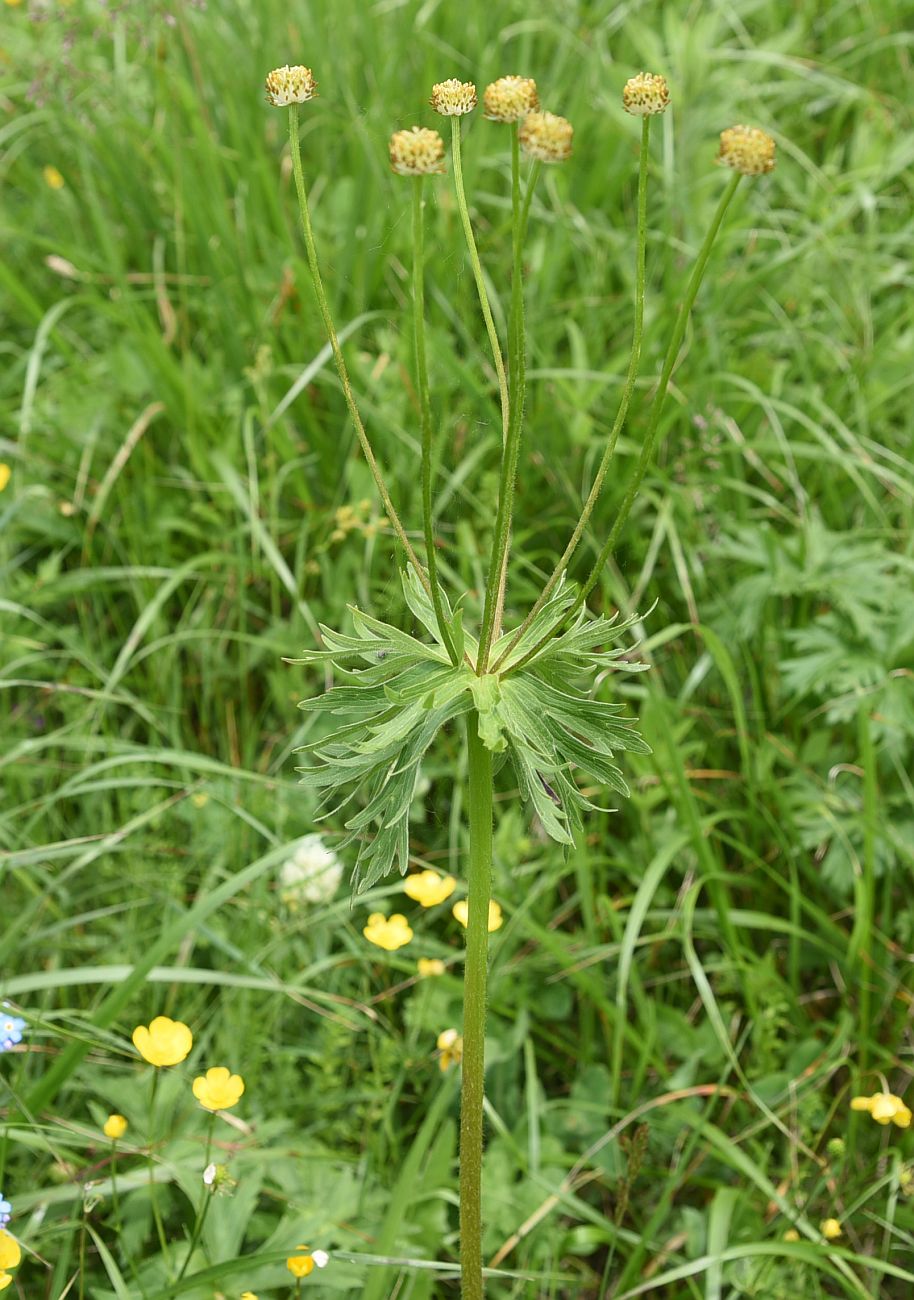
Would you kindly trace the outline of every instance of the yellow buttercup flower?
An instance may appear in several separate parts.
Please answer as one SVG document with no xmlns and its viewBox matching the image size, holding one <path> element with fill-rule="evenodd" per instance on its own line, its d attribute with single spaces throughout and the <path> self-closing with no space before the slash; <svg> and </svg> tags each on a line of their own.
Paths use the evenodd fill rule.
<svg viewBox="0 0 914 1300">
<path fill-rule="evenodd" d="M 503 924 L 503 914 L 500 904 L 490 899 L 488 913 L 488 932 L 491 933 L 498 930 Z M 468 902 L 465 898 L 453 904 L 452 913 L 460 924 L 466 927 L 468 923 Z"/>
<path fill-rule="evenodd" d="M 315 1267 L 321 1268 L 325 1267 L 329 1259 L 329 1255 L 325 1251 L 317 1250 L 312 1252 L 308 1246 L 298 1245 L 295 1250 L 305 1253 L 288 1257 L 286 1262 L 287 1268 L 295 1278 L 300 1279 L 308 1276 Z"/>
<path fill-rule="evenodd" d="M 415 126 L 410 129 L 396 132 L 391 136 L 389 143 L 389 157 L 392 170 L 399 175 L 413 175 L 439 174 L 444 172 L 444 143 L 439 133 L 430 129 Z"/>
<path fill-rule="evenodd" d="M 395 951 L 413 940 L 414 934 L 405 917 L 399 913 L 391 915 L 389 919 L 381 913 L 374 913 L 369 916 L 367 925 L 363 929 L 363 934 L 369 942 L 388 951 Z"/>
<path fill-rule="evenodd" d="M 42 174 L 45 181 L 49 188 L 56 190 L 63 189 L 66 183 L 64 178 L 60 171 L 52 165 L 46 165 L 43 169 Z"/>
<path fill-rule="evenodd" d="M 557 163 L 567 160 L 572 154 L 573 126 L 566 118 L 547 112 L 531 112 L 522 120 L 518 133 L 520 144 L 526 154 L 537 161 L 548 163 Z"/>
<path fill-rule="evenodd" d="M 446 1072 L 451 1065 L 457 1065 L 462 1061 L 463 1040 L 456 1029 L 449 1028 L 439 1034 L 437 1041 L 437 1047 L 439 1051 L 439 1067 L 442 1072 Z"/>
<path fill-rule="evenodd" d="M 799 1242 L 800 1238 L 799 1232 L 795 1229 L 788 1229 L 783 1235 L 783 1240 L 787 1242 Z"/>
<path fill-rule="evenodd" d="M 456 884 L 455 878 L 449 875 L 442 877 L 434 870 L 428 869 L 407 877 L 403 885 L 403 890 L 412 899 L 428 909 L 445 901 L 454 891 Z"/>
<path fill-rule="evenodd" d="M 0 462 L 0 492 L 4 491 L 10 480 L 12 471 L 8 464 Z"/>
<path fill-rule="evenodd" d="M 446 970 L 445 964 L 442 960 L 434 958 L 419 958 L 417 964 L 417 968 L 420 978 L 433 977 L 443 975 Z"/>
<path fill-rule="evenodd" d="M 212 1112 L 229 1109 L 237 1104 L 245 1089 L 243 1080 L 240 1075 L 231 1074 L 227 1067 L 214 1067 L 207 1070 L 206 1074 L 195 1078 L 192 1086 L 193 1094 L 203 1108 Z"/>
<path fill-rule="evenodd" d="M 12 1284 L 13 1277 L 7 1270 L 18 1266 L 21 1261 L 21 1250 L 18 1243 L 14 1237 L 4 1229 L 0 1229 L 0 1291 Z"/>
<path fill-rule="evenodd" d="M 868 1112 L 876 1122 L 884 1126 L 892 1123 L 903 1129 L 909 1128 L 912 1121 L 912 1113 L 901 1098 L 894 1094 L 878 1092 L 870 1096 L 858 1096 L 851 1099 L 851 1110 Z"/>
<path fill-rule="evenodd" d="M 727 166 L 745 175 L 753 176 L 770 172 L 774 169 L 776 145 L 774 139 L 758 128 L 737 125 L 723 131 L 720 136 L 720 149 L 715 161 L 719 164 Z"/>
<path fill-rule="evenodd" d="M 103 1126 L 103 1131 L 106 1137 L 114 1141 L 119 1140 L 127 1130 L 128 1124 L 124 1116 L 115 1113 L 108 1116 Z"/>
<path fill-rule="evenodd" d="M 540 103 L 535 80 L 517 75 L 510 75 L 498 79 L 486 87 L 483 99 L 484 116 L 490 120 L 505 122 L 514 122 L 539 109 Z"/>
<path fill-rule="evenodd" d="M 259 1300 L 258 1296 L 254 1293 L 250 1291 L 246 1291 L 241 1294 L 240 1300 Z"/>
<path fill-rule="evenodd" d="M 452 78 L 443 82 L 434 84 L 429 102 L 432 108 L 441 115 L 451 116 L 464 115 L 472 111 L 477 105 L 477 88 L 472 82 L 462 82 L 458 79 Z"/>
<path fill-rule="evenodd" d="M 654 115 L 664 112 L 670 103 L 670 94 L 666 80 L 662 75 L 642 72 L 627 81 L 623 89 L 623 106 L 625 111 L 633 115 L 643 116 Z"/>
<path fill-rule="evenodd" d="M 828 1240 L 832 1240 L 836 1239 L 842 1235 L 842 1230 L 840 1221 L 835 1218 L 827 1218 L 820 1223 L 820 1230 L 823 1236 Z"/>
<path fill-rule="evenodd" d="M 148 1027 L 139 1026 L 133 1030 L 132 1041 L 143 1058 L 153 1066 L 169 1066 L 177 1064 L 184 1060 L 191 1050 L 193 1039 L 191 1032 L 187 1025 L 164 1016 L 160 1016 L 153 1019 Z"/>
<path fill-rule="evenodd" d="M 307 102 L 316 96 L 316 82 L 310 68 L 300 65 L 285 65 L 272 71 L 267 75 L 265 83 L 268 102 L 274 106 L 281 107 Z"/>
</svg>

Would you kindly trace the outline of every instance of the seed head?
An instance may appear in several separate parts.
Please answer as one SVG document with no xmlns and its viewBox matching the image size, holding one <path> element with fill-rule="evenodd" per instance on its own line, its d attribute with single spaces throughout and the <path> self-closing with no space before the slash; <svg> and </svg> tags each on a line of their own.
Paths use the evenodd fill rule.
<svg viewBox="0 0 914 1300">
<path fill-rule="evenodd" d="M 625 111 L 633 115 L 642 116 L 654 115 L 664 112 L 670 104 L 669 87 L 663 75 L 646 72 L 641 72 L 627 81 L 623 89 L 622 99 Z"/>
<path fill-rule="evenodd" d="M 441 115 L 450 116 L 464 115 L 472 111 L 477 105 L 477 88 L 472 82 L 462 82 L 454 78 L 433 85 L 430 101 L 431 107 Z"/>
<path fill-rule="evenodd" d="M 536 83 L 532 78 L 527 78 L 516 75 L 509 75 L 499 79 L 487 86 L 484 95 L 484 114 L 487 119 L 504 122 L 512 122 L 524 118 L 527 114 L 539 110 L 540 104 Z"/>
<path fill-rule="evenodd" d="M 274 106 L 281 107 L 307 102 L 316 96 L 316 82 L 310 68 L 299 65 L 292 66 L 286 65 L 269 72 L 265 82 L 268 102 Z"/>
<path fill-rule="evenodd" d="M 771 172 L 775 165 L 775 141 L 763 131 L 757 128 L 737 125 L 723 131 L 720 136 L 720 149 L 716 159 L 717 163 L 727 166 L 745 175 L 753 176 Z"/>
<path fill-rule="evenodd" d="M 412 175 L 439 174 L 444 172 L 444 143 L 439 133 L 430 129 L 415 126 L 410 129 L 396 132 L 390 137 L 389 152 L 391 166 L 394 172 L 400 175 Z"/>
<path fill-rule="evenodd" d="M 564 161 L 570 157 L 572 150 L 573 128 L 570 122 L 564 118 L 548 112 L 529 112 L 519 127 L 519 139 L 522 147 L 527 155 L 537 160 L 548 163 L 556 163 Z"/>
</svg>

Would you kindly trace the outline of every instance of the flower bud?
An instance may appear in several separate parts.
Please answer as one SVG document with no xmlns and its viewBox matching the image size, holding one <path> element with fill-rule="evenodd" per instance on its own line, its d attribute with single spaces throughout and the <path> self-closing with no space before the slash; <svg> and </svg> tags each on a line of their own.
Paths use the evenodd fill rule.
<svg viewBox="0 0 914 1300">
<path fill-rule="evenodd" d="M 462 82 L 455 78 L 433 85 L 429 103 L 435 112 L 447 116 L 456 116 L 468 114 L 477 106 L 477 88 L 472 82 Z"/>
<path fill-rule="evenodd" d="M 536 83 L 533 79 L 515 75 L 510 75 L 498 79 L 486 87 L 483 100 L 484 114 L 487 119 L 504 122 L 512 122 L 521 119 L 531 112 L 538 110 L 540 105 Z"/>
<path fill-rule="evenodd" d="M 410 129 L 396 132 L 390 137 L 389 148 L 390 163 L 394 173 L 413 176 L 444 173 L 444 143 L 438 132 L 430 129 L 415 126 Z"/>
<path fill-rule="evenodd" d="M 670 103 L 669 89 L 666 80 L 662 75 L 646 72 L 641 72 L 627 81 L 623 89 L 622 96 L 624 110 L 632 115 L 643 116 L 655 115 L 665 111 Z"/>
<path fill-rule="evenodd" d="M 519 128 L 519 138 L 521 146 L 527 155 L 541 162 L 556 163 L 564 161 L 570 157 L 572 151 L 573 129 L 571 123 L 564 118 L 548 112 L 531 112 L 524 119 Z"/>
<path fill-rule="evenodd" d="M 722 131 L 720 138 L 720 148 L 715 162 L 729 167 L 745 175 L 751 176 L 763 174 L 773 170 L 775 165 L 775 141 L 763 131 L 757 128 L 738 125 Z"/>
<path fill-rule="evenodd" d="M 274 106 L 283 107 L 306 102 L 316 96 L 316 82 L 310 69 L 300 65 L 291 66 L 286 65 L 269 72 L 265 82 L 268 102 Z"/>
</svg>

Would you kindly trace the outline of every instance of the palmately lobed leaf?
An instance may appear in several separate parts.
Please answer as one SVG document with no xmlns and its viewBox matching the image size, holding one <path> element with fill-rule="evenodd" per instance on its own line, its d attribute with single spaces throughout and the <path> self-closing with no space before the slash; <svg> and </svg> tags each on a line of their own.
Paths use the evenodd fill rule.
<svg viewBox="0 0 914 1300">
<path fill-rule="evenodd" d="M 331 722 L 330 732 L 298 748 L 314 765 L 300 770 L 303 784 L 321 792 L 322 816 L 336 815 L 359 798 L 359 806 L 346 819 L 347 842 L 359 845 L 352 884 L 361 893 L 396 867 L 405 874 L 409 860 L 409 818 L 423 757 L 441 729 L 471 710 L 476 710 L 480 738 L 493 753 L 505 753 L 513 765 L 522 797 L 534 810 L 547 834 L 561 844 L 571 844 L 585 812 L 597 808 L 574 783 L 576 769 L 623 796 L 629 793 L 622 771 L 613 760 L 617 751 L 650 752 L 622 704 L 596 699 L 591 693 L 595 676 L 608 668 L 636 672 L 645 665 L 629 662 L 630 647 L 613 646 L 638 620 L 590 616 L 584 609 L 522 668 L 514 666 L 574 604 L 575 589 L 562 583 L 497 673 L 477 676 L 471 667 L 479 643 L 461 629 L 459 644 L 467 656 L 453 665 L 438 636 L 436 616 L 430 600 L 413 574 L 403 578 L 407 603 L 419 623 L 435 638 L 430 644 L 352 608 L 354 635 L 321 628 L 324 647 L 291 662 L 326 665 L 331 662 L 344 680 L 323 695 L 301 703 L 302 710 Z M 511 641 L 508 633 L 497 643 L 493 658 Z M 452 628 L 460 624 L 447 609 Z"/>
</svg>

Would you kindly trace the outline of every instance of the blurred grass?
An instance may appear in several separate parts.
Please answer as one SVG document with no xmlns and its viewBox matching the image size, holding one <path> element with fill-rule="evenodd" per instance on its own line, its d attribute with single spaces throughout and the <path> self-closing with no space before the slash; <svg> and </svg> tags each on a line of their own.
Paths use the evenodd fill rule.
<svg viewBox="0 0 914 1300">
<path fill-rule="evenodd" d="M 722 126 L 749 120 L 778 138 L 778 171 L 740 191 L 677 366 L 661 452 L 596 603 L 644 610 L 649 676 L 625 687 L 655 754 L 632 764 L 635 794 L 564 861 L 533 834 L 503 788 L 497 893 L 509 919 L 495 941 L 489 1077 L 488 1257 L 520 1235 L 500 1266 L 539 1277 L 492 1282 L 493 1295 L 908 1295 L 914 1222 L 903 1192 L 904 1155 L 875 1164 L 889 1135 L 846 1122 L 848 1089 L 907 1084 L 912 941 L 912 547 L 911 43 L 905 3 L 558 3 L 355 3 L 32 3 L 2 9 L 0 455 L 13 472 L 0 504 L 4 804 L 0 808 L 3 994 L 35 1020 L 24 1051 L 5 1057 L 0 1184 L 17 1211 L 12 1227 L 51 1264 L 28 1263 L 28 1294 L 60 1295 L 75 1268 L 84 1181 L 108 1176 L 98 1126 L 109 1108 L 124 1111 L 143 1146 L 145 1100 L 127 1042 L 133 1023 L 162 1011 L 193 1023 L 206 1060 L 228 1059 L 249 1084 L 231 1162 L 242 1185 L 208 1225 L 210 1256 L 241 1289 L 281 1287 L 283 1252 L 298 1241 L 397 1260 L 454 1258 L 454 1109 L 434 1136 L 421 1126 L 439 1088 L 434 1036 L 460 1018 L 459 933 L 448 912 L 413 919 L 420 941 L 396 956 L 368 953 L 346 898 L 296 917 L 281 909 L 268 865 L 314 823 L 290 753 L 304 733 L 293 703 L 323 685 L 282 664 L 351 603 L 402 618 L 396 556 L 347 423 L 296 237 L 282 116 L 261 102 L 264 72 L 291 59 L 313 65 L 321 93 L 304 117 L 304 146 L 328 288 L 376 447 L 407 517 L 418 525 L 418 423 L 408 361 L 408 193 L 385 164 L 389 132 L 433 117 L 423 102 L 439 78 L 535 74 L 546 106 L 575 121 L 576 157 L 540 186 L 527 250 L 531 385 L 508 618 L 521 618 L 571 528 L 613 417 L 630 337 L 636 133 L 618 105 L 622 81 L 643 66 L 668 74 L 676 108 L 658 124 L 653 149 L 645 367 L 612 480 L 586 540 L 594 555 L 622 493 L 676 302 L 723 179 L 711 164 Z M 447 179 L 429 209 L 429 348 L 440 448 L 438 529 L 453 588 L 477 590 L 493 512 L 499 434 L 489 369 Z M 467 126 L 466 167 L 481 253 L 503 304 L 510 266 L 507 136 L 478 116 Z M 428 812 L 416 820 L 415 856 L 460 871 L 459 741 L 445 736 L 429 768 Z M 179 1237 L 188 1225 L 204 1132 L 175 1082 L 166 1104 L 174 1137 L 159 1152 L 168 1224 Z M 92 1218 L 120 1268 L 132 1256 L 147 1295 L 164 1284 L 142 1190 L 135 1190 L 120 1244 Z M 789 1218 L 812 1223 L 848 1211 L 841 1252 L 781 1240 Z M 648 1143 L 641 1170 L 609 1130 L 647 1105 Z M 104 1013 L 129 969 L 148 954 L 153 968 L 110 1026 Z M 448 1295 L 450 1283 L 403 1265 L 399 1296 Z M 336 1259 L 319 1285 L 359 1293 L 370 1269 Z M 852 911 L 870 880 L 875 921 L 862 966 Z M 408 985 L 419 950 L 457 962 L 444 979 Z M 737 944 L 720 935 L 709 889 L 729 896 Z M 426 1151 L 412 1201 L 396 1180 L 411 1151 Z M 93 1296 L 112 1285 L 91 1247 Z M 42 1104 L 31 1125 L 11 1122 L 32 1096 Z M 404 906 L 395 881 L 367 900 Z M 361 523 L 334 539 L 347 504 Z"/>
</svg>

